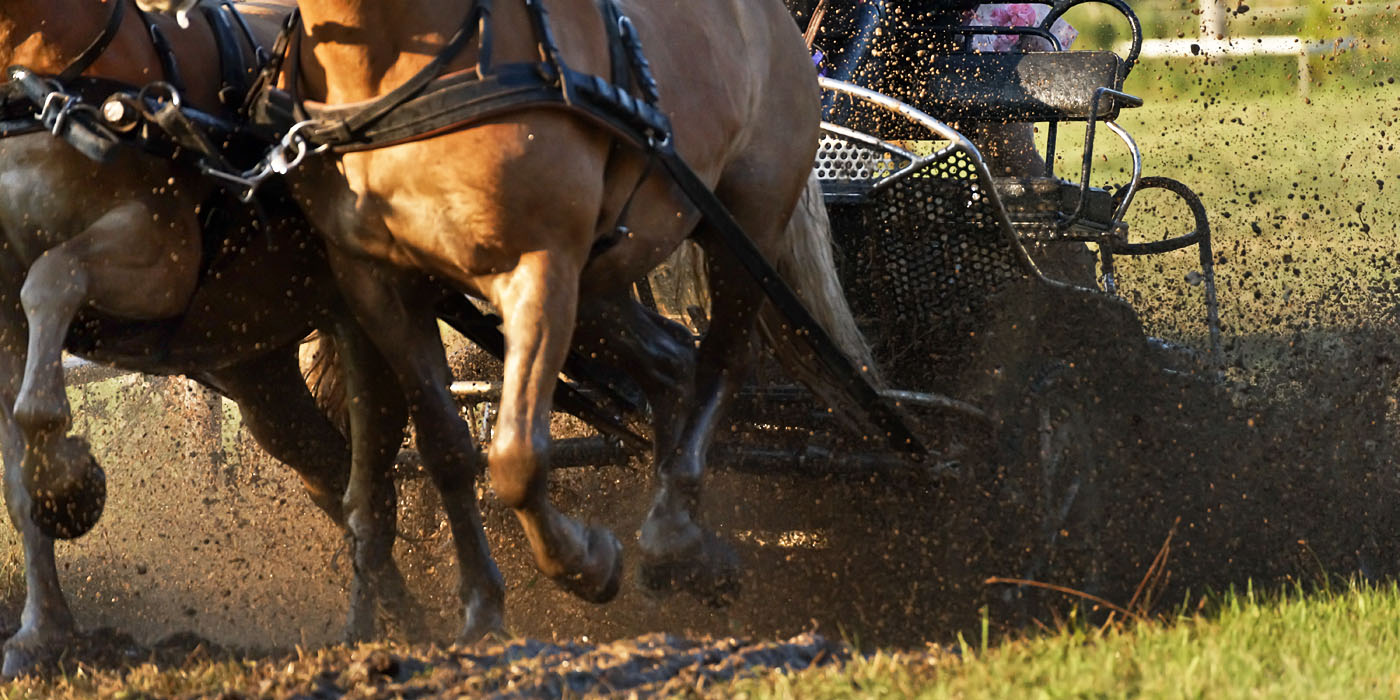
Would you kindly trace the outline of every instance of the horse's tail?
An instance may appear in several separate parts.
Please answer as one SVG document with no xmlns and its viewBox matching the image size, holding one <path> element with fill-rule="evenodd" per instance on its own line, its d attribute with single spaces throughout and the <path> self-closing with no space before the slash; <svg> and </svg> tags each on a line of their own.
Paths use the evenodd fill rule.
<svg viewBox="0 0 1400 700">
<path fill-rule="evenodd" d="M 840 283 L 833 255 L 833 244 L 828 216 L 823 201 L 820 182 L 813 171 L 786 226 L 783 248 L 774 262 L 780 275 L 792 286 L 810 312 L 848 359 L 878 387 L 882 382 L 869 346 L 857 325 Z M 764 339 L 785 368 L 840 414 L 861 424 L 865 423 L 859 408 L 853 411 L 849 394 L 837 384 L 810 351 L 805 341 L 792 332 L 781 314 L 771 305 L 766 305 L 758 323 Z"/>
<path fill-rule="evenodd" d="M 333 336 L 316 331 L 304 339 L 298 353 L 303 377 L 317 405 L 323 413 L 343 434 L 348 435 L 347 393 L 341 364 L 342 360 Z"/>
</svg>

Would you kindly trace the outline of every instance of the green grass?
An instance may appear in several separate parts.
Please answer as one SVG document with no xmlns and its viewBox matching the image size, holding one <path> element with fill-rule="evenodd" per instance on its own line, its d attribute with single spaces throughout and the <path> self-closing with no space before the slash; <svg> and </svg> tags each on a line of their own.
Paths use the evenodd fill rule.
<svg viewBox="0 0 1400 700">
<path fill-rule="evenodd" d="M 1342 698 L 1395 697 L 1400 691 L 1400 592 L 1393 584 L 1376 587 L 1357 585 L 1335 592 L 1258 595 L 1250 591 L 1209 598 L 1200 608 L 1162 621 L 1100 631 L 1077 623 L 1056 634 L 1008 643 L 985 651 L 966 646 L 961 652 L 880 653 L 837 668 L 824 668 L 739 682 L 716 694 L 752 698 L 831 698 L 854 697 L 1000 698 L 1113 697 L 1191 698 Z"/>
<path fill-rule="evenodd" d="M 1309 318 L 1313 326 L 1357 321 L 1346 313 L 1321 314 L 1316 305 L 1365 307 L 1376 288 L 1396 283 L 1395 251 L 1400 250 L 1400 171 L 1395 169 L 1400 132 L 1400 83 L 1360 88 L 1334 86 L 1318 90 L 1305 100 L 1297 94 L 1257 90 L 1246 82 L 1233 82 L 1225 75 L 1203 76 L 1200 94 L 1152 97 L 1141 109 L 1126 110 L 1119 119 L 1143 151 L 1144 175 L 1168 175 L 1185 183 L 1202 195 L 1213 229 L 1223 319 L 1236 335 L 1279 332 L 1292 321 Z M 1198 293 L 1181 282 L 1198 264 L 1192 254 L 1182 253 L 1121 262 L 1125 291 L 1155 330 L 1169 336 L 1190 336 L 1200 325 Z M 1148 192 L 1138 197 L 1128 218 L 1134 240 L 1148 240 L 1192 231 L 1186 208 L 1170 194 Z M 1114 187 L 1127 181 L 1130 163 L 1126 150 L 1111 133 L 1098 134 L 1092 183 Z M 1057 173 L 1077 181 L 1083 128 L 1070 124 L 1061 132 Z M 1150 64 L 1135 72 L 1135 80 L 1151 82 Z"/>
</svg>

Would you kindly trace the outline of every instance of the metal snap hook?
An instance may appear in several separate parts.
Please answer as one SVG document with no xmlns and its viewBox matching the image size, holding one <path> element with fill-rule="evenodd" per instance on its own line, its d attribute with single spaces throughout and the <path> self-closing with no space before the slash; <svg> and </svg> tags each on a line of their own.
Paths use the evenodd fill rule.
<svg viewBox="0 0 1400 700">
<path fill-rule="evenodd" d="M 314 149 L 310 149 L 310 142 L 300 133 L 306 129 L 316 124 L 315 120 L 305 120 L 292 126 L 283 137 L 278 145 L 268 154 L 267 165 L 271 171 L 281 175 L 285 175 L 300 164 L 308 153 L 321 153 L 328 147 L 325 143 Z"/>
<path fill-rule="evenodd" d="M 179 91 L 172 85 L 163 81 L 154 81 L 142 87 L 136 96 L 143 103 L 149 100 L 160 105 L 168 104 L 176 109 L 182 109 L 182 101 Z"/>
</svg>

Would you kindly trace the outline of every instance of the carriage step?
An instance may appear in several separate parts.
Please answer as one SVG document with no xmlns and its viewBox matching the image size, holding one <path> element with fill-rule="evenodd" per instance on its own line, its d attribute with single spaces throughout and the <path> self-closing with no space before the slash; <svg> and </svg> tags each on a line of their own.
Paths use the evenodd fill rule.
<svg viewBox="0 0 1400 700">
<path fill-rule="evenodd" d="M 1079 184 L 1055 178 L 1034 178 L 996 178 L 996 188 L 1012 224 L 1021 240 L 1029 242 L 1046 242 L 1062 240 L 1072 240 L 1098 242 L 1112 236 L 1120 236 L 1124 233 L 1115 230 L 1115 218 L 1117 203 L 1112 193 L 1106 189 L 1098 187 L 1088 187 L 1084 206 L 1077 221 L 1066 229 L 1063 223 L 1078 207 L 1082 189 Z"/>
</svg>

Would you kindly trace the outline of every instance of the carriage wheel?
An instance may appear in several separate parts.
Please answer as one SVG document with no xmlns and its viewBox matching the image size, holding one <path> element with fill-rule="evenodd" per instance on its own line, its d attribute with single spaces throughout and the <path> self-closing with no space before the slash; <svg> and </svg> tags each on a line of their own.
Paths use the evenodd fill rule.
<svg viewBox="0 0 1400 700">
<path fill-rule="evenodd" d="M 1110 466 L 1126 429 L 1123 422 L 1136 379 L 1155 371 L 1137 316 L 1122 302 L 1097 292 L 1030 280 L 1000 297 L 972 355 L 964 394 L 988 407 L 998 422 L 989 489 L 994 496 L 988 517 L 1003 555 L 987 570 L 990 575 L 1031 580 L 1093 592 L 1105 586 L 1106 550 L 1102 535 L 1111 518 L 1105 502 L 1113 491 L 1105 484 L 1117 477 Z M 1039 601 L 1061 607 L 1065 598 L 1026 586 L 994 589 L 988 592 L 1029 615 L 1040 611 Z"/>
<path fill-rule="evenodd" d="M 1022 414 L 1017 421 L 1021 429 L 1010 438 L 1019 443 L 1019 456 L 1025 472 L 1007 482 L 1023 514 L 1019 541 L 1023 554 L 1017 577 L 1027 580 L 1073 586 L 1091 592 L 1101 584 L 1103 546 L 1100 534 L 1104 518 L 1100 495 L 1102 458 L 1097 452 L 1101 442 L 1093 407 L 1093 385 L 1076 369 L 1061 361 L 1048 364 L 1030 384 Z"/>
</svg>

